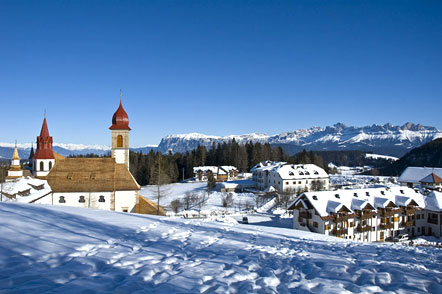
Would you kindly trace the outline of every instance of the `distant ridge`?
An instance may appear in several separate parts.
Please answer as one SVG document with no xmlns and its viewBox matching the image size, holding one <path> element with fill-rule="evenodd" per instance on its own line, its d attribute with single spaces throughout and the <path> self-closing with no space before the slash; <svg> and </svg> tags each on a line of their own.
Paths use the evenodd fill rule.
<svg viewBox="0 0 442 294">
<path fill-rule="evenodd" d="M 379 154 L 400 157 L 408 151 L 442 136 L 442 132 L 434 127 L 408 122 L 401 126 L 395 126 L 389 123 L 382 125 L 376 125 L 360 127 L 347 126 L 342 123 L 338 123 L 332 126 L 328 126 L 324 128 L 318 127 L 314 127 L 307 129 L 301 129 L 290 132 L 286 132 L 271 136 L 264 134 L 254 133 L 242 135 L 218 136 L 208 136 L 203 134 L 195 133 L 172 135 L 167 136 L 162 139 L 158 147 L 159 151 L 164 152 L 170 150 L 173 152 L 186 152 L 194 149 L 199 145 L 210 147 L 213 143 L 217 144 L 230 141 L 234 139 L 241 144 L 247 143 L 249 141 L 269 144 L 282 147 L 290 154 L 294 154 L 304 149 L 309 150 L 356 150 L 371 151 Z"/>
</svg>

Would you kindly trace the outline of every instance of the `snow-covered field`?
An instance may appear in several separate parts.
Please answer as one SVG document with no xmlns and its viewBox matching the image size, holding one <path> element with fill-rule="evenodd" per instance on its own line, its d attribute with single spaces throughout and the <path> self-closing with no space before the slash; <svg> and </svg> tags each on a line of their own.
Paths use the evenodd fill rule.
<svg viewBox="0 0 442 294">
<path fill-rule="evenodd" d="M 360 243 L 288 229 L 236 224 L 119 213 L 89 209 L 10 203 L 0 203 L 0 293 L 337 293 L 442 293 L 442 250 L 429 247 L 411 247 L 395 244 L 374 244 Z"/>
<path fill-rule="evenodd" d="M 207 202 L 203 205 L 202 210 L 206 214 L 215 211 L 226 210 L 222 205 L 222 198 L 226 196 L 227 193 L 214 191 L 209 194 L 207 192 L 207 182 L 194 182 L 192 183 L 177 183 L 166 185 L 161 189 L 166 197 L 160 198 L 160 205 L 164 206 L 168 210 L 170 210 L 169 206 L 172 201 L 178 199 L 183 203 L 186 192 L 190 193 L 194 193 L 198 195 L 204 194 L 207 198 Z M 232 193 L 234 205 L 227 209 L 231 212 L 240 210 L 239 207 L 244 208 L 247 202 L 251 204 L 255 204 L 255 195 L 252 193 Z M 141 189 L 140 194 L 156 203 L 157 197 L 156 186 L 143 186 Z M 195 210 L 197 208 L 194 204 L 191 209 Z"/>
</svg>

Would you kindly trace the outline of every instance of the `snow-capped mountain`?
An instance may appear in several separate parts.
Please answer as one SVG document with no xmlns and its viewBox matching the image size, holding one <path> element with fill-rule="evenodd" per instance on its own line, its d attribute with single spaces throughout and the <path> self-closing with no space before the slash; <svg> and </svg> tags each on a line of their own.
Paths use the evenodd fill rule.
<svg viewBox="0 0 442 294">
<path fill-rule="evenodd" d="M 312 150 L 359 150 L 370 151 L 381 154 L 396 156 L 401 156 L 409 150 L 442 136 L 442 132 L 434 127 L 425 126 L 418 124 L 414 124 L 409 122 L 401 126 L 394 126 L 390 124 L 359 127 L 347 126 L 342 123 L 338 123 L 332 126 L 328 126 L 324 128 L 316 127 L 287 132 L 271 136 L 264 134 L 253 133 L 244 135 L 216 136 L 211 136 L 195 133 L 176 135 L 171 135 L 163 138 L 158 147 L 161 152 L 166 152 L 170 150 L 173 152 L 184 152 L 189 151 L 195 148 L 199 145 L 209 147 L 213 144 L 228 142 L 234 139 L 239 143 L 243 144 L 249 141 L 255 142 L 266 143 L 277 146 L 282 146 L 288 153 L 293 154 L 303 149 Z"/>
</svg>

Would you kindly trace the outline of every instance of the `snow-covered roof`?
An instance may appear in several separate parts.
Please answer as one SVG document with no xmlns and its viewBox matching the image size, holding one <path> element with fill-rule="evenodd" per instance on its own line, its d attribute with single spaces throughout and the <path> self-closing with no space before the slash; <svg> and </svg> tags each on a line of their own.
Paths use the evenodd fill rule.
<svg viewBox="0 0 442 294">
<path fill-rule="evenodd" d="M 292 164 L 285 164 L 274 169 L 275 172 L 279 173 L 280 177 L 284 180 L 291 179 L 318 178 L 329 177 L 325 170 L 313 164 L 300 164 L 296 165 Z"/>
<path fill-rule="evenodd" d="M 219 166 L 221 167 L 215 166 L 198 166 L 193 168 L 194 173 L 196 173 L 201 170 L 201 171 L 205 173 L 205 172 L 210 171 L 215 174 L 217 173 L 220 174 L 226 174 L 231 171 L 233 170 L 237 170 L 237 168 L 233 166 Z"/>
<path fill-rule="evenodd" d="M 442 192 L 434 191 L 433 191 L 426 197 L 425 202 L 425 208 L 432 211 L 436 211 L 438 212 L 442 211 Z"/>
<path fill-rule="evenodd" d="M 442 183 L 442 178 L 438 176 L 434 173 L 432 173 L 428 175 L 427 176 L 420 180 L 420 182 L 425 183 Z"/>
<path fill-rule="evenodd" d="M 38 198 L 51 192 L 51 189 L 46 180 L 41 180 L 36 178 L 28 177 L 23 177 L 9 181 L 6 181 L 3 185 L 3 192 L 12 195 L 16 195 L 14 199 L 9 199 L 4 194 L 3 201 L 8 202 L 18 202 L 29 203 Z M 28 196 L 21 196 L 16 193 L 22 192 L 30 189 Z M 39 190 L 34 188 L 42 185 L 43 188 Z"/>
<path fill-rule="evenodd" d="M 442 168 L 420 167 L 407 167 L 400 176 L 398 180 L 400 182 L 405 182 L 418 183 L 423 179 L 429 175 L 433 173 L 439 177 L 442 177 Z"/>
<path fill-rule="evenodd" d="M 306 197 L 311 204 L 319 214 L 322 217 L 328 216 L 332 212 L 337 212 L 344 206 L 352 212 L 363 209 L 368 205 L 375 208 L 375 209 L 387 207 L 391 202 L 397 206 L 406 206 L 413 200 L 420 208 L 426 208 L 427 199 L 431 196 L 426 196 L 422 194 L 417 190 L 406 187 L 396 187 L 384 188 L 372 188 L 348 190 L 327 191 L 313 192 L 306 192 L 297 197 L 290 206 L 298 204 L 300 199 Z M 435 203 L 431 202 L 433 205 L 442 207 L 442 193 L 438 192 L 432 192 L 439 195 Z"/>
<path fill-rule="evenodd" d="M 264 161 L 257 164 L 253 167 L 251 168 L 250 172 L 257 172 L 262 171 L 271 170 L 280 166 L 281 166 L 288 163 L 286 162 L 272 161 L 269 160 L 265 161 Z"/>
</svg>

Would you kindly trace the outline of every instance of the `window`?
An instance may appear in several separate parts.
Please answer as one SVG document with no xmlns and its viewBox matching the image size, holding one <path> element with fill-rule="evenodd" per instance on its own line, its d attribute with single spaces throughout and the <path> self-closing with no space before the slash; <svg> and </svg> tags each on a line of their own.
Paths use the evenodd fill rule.
<svg viewBox="0 0 442 294">
<path fill-rule="evenodd" d="M 350 222 L 349 225 L 349 227 L 354 227 L 354 222 Z"/>
<path fill-rule="evenodd" d="M 80 196 L 79 199 L 79 203 L 85 203 L 85 196 Z"/>
<path fill-rule="evenodd" d="M 420 214 L 416 214 L 418 220 L 419 218 L 420 220 Z"/>
<path fill-rule="evenodd" d="M 318 223 L 317 222 L 313 222 L 313 226 L 316 228 L 318 228 Z"/>
<path fill-rule="evenodd" d="M 123 147 L 123 139 L 122 135 L 118 135 L 117 138 L 117 147 Z"/>
<path fill-rule="evenodd" d="M 52 162 L 49 162 L 49 170 L 52 169 Z"/>
<path fill-rule="evenodd" d="M 289 185 L 289 182 L 286 182 L 286 185 Z"/>
<path fill-rule="evenodd" d="M 370 196 L 369 192 L 366 192 L 366 196 Z"/>
<path fill-rule="evenodd" d="M 403 194 L 404 194 L 404 190 L 400 190 L 400 193 Z"/>
<path fill-rule="evenodd" d="M 98 202 L 105 202 L 105 196 L 101 195 L 100 197 L 99 195 L 99 199 Z"/>
<path fill-rule="evenodd" d="M 122 212 L 128 212 L 128 208 L 127 207 L 123 207 L 122 210 Z"/>
<path fill-rule="evenodd" d="M 352 194 L 355 196 L 353 197 L 358 197 L 358 194 L 356 193 Z"/>
<path fill-rule="evenodd" d="M 312 200 L 318 200 L 317 196 L 315 195 L 311 197 L 314 199 Z"/>
<path fill-rule="evenodd" d="M 301 184 L 301 181 L 298 181 L 298 184 Z"/>
<path fill-rule="evenodd" d="M 339 194 L 335 194 L 335 198 L 340 199 L 340 195 Z"/>
<path fill-rule="evenodd" d="M 59 203 L 66 203 L 65 198 L 64 196 L 60 196 L 59 199 Z"/>
<path fill-rule="evenodd" d="M 385 191 L 381 191 L 381 194 L 384 195 L 385 195 Z"/>
<path fill-rule="evenodd" d="M 306 184 L 308 184 L 308 180 L 306 180 Z"/>
<path fill-rule="evenodd" d="M 43 171 L 44 169 L 44 164 L 41 160 L 40 165 L 40 171 Z"/>
<path fill-rule="evenodd" d="M 296 181 L 293 181 L 293 185 L 296 185 Z"/>
</svg>

